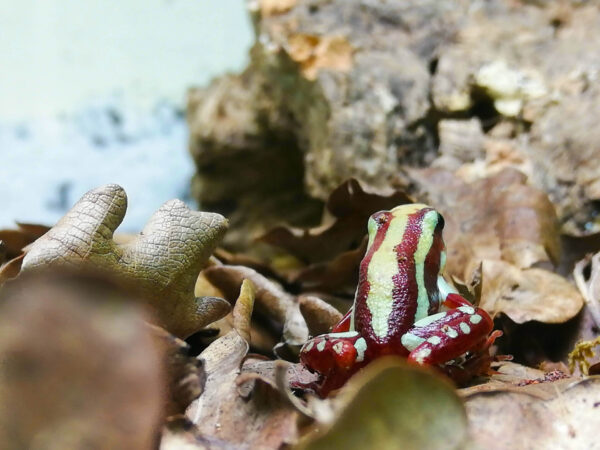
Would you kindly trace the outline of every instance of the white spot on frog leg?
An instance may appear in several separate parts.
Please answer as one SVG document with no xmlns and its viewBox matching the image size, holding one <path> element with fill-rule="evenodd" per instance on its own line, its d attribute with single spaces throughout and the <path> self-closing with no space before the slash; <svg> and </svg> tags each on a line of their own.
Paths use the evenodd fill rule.
<svg viewBox="0 0 600 450">
<path fill-rule="evenodd" d="M 435 321 L 441 319 L 447 315 L 447 313 L 445 312 L 441 312 L 426 317 L 420 320 L 415 322 L 413 325 L 415 327 L 423 327 L 428 325 Z"/>
<path fill-rule="evenodd" d="M 420 364 L 424 364 L 424 358 L 428 357 L 431 353 L 431 349 L 429 348 L 423 348 L 414 354 L 414 360 Z"/>
<path fill-rule="evenodd" d="M 306 344 L 302 350 L 303 351 L 307 352 L 311 350 L 313 348 L 314 344 L 314 340 L 311 340 Z"/>
<path fill-rule="evenodd" d="M 469 326 L 469 325 L 464 322 L 461 322 L 459 326 L 461 330 L 464 334 L 468 334 L 472 331 L 471 330 Z"/>
<path fill-rule="evenodd" d="M 458 337 L 458 333 L 454 328 L 448 327 L 449 328 L 445 330 L 446 335 L 451 338 L 455 338 Z"/>
<path fill-rule="evenodd" d="M 339 355 L 342 353 L 343 347 L 343 342 L 339 341 L 334 344 L 332 348 L 333 348 L 333 351 Z"/>
<path fill-rule="evenodd" d="M 475 314 L 470 317 L 470 322 L 474 324 L 477 324 L 481 322 L 482 318 L 482 316 L 478 314 Z"/>
<path fill-rule="evenodd" d="M 361 363 L 364 359 L 365 352 L 367 348 L 367 345 L 365 339 L 361 337 L 354 343 L 354 346 L 357 352 L 357 356 L 356 361 Z"/>
<path fill-rule="evenodd" d="M 321 352 L 325 349 L 326 343 L 325 339 L 321 339 L 317 344 L 316 347 L 319 352 Z"/>
<path fill-rule="evenodd" d="M 469 306 L 460 306 L 462 307 L 458 307 L 457 309 L 467 314 L 473 314 L 475 313 L 475 309 L 473 307 Z"/>
<path fill-rule="evenodd" d="M 426 340 L 430 343 L 434 345 L 438 345 L 441 343 L 441 339 L 439 336 L 435 336 L 435 335 L 430 337 Z"/>
<path fill-rule="evenodd" d="M 409 351 L 413 351 L 416 348 L 422 343 L 423 343 L 425 339 L 410 333 L 405 333 L 401 338 L 401 342 L 404 347 Z"/>
<path fill-rule="evenodd" d="M 329 333 L 328 336 L 333 339 L 346 338 L 352 338 L 358 335 L 358 331 L 347 331 L 349 332 Z"/>
</svg>

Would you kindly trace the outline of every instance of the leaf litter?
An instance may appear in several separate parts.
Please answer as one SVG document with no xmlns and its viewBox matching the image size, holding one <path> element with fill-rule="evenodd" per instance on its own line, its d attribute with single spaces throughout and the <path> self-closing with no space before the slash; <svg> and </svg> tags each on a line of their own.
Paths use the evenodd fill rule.
<svg viewBox="0 0 600 450">
<path fill-rule="evenodd" d="M 371 213 L 413 200 L 401 190 L 378 192 L 350 179 L 331 194 L 321 226 L 308 230 L 278 227 L 261 238 L 297 262 L 291 266 L 225 251 L 217 248 L 227 226 L 225 218 L 216 214 L 192 212 L 179 201 L 170 201 L 158 210 L 141 234 L 123 237 L 114 234 L 126 210 L 126 197 L 121 187 L 110 185 L 88 192 L 53 229 L 21 225 L 17 234 L 6 234 L 0 280 L 4 297 L 22 280 L 37 276 L 39 269 L 95 269 L 115 282 L 129 300 L 120 300 L 120 308 L 141 308 L 128 321 L 127 329 L 136 330 L 134 323 L 151 322 L 139 330 L 139 337 L 127 336 L 125 348 L 114 350 L 114 357 L 142 352 L 157 362 L 154 400 L 152 424 L 153 436 L 162 422 L 161 448 L 278 448 L 297 444 L 301 448 L 364 448 L 366 442 L 382 448 L 453 448 L 499 447 L 515 438 L 572 448 L 575 443 L 592 442 L 591 430 L 600 391 L 596 377 L 585 378 L 566 367 L 568 351 L 553 360 L 532 341 L 518 342 L 533 354 L 516 362 L 494 362 L 495 375 L 472 381 L 472 386 L 457 391 L 441 374 L 391 359 L 373 362 L 330 398 L 320 399 L 295 387 L 316 377 L 297 362 L 297 351 L 309 336 L 329 331 L 351 304 L 358 265 L 364 251 L 367 218 Z M 473 181 L 464 181 L 438 168 L 410 172 L 416 199 L 430 203 L 444 214 L 446 221 L 445 239 L 448 250 L 448 273 L 459 287 L 493 315 L 507 337 L 498 341 L 500 353 L 509 353 L 526 330 L 550 328 L 567 343 L 579 336 L 591 340 L 598 301 L 596 290 L 598 265 L 578 265 L 574 275 L 578 289 L 564 271 L 560 236 L 552 206 L 544 194 L 527 185 L 525 177 L 510 168 Z M 37 428 L 19 416 L 15 419 L 25 441 L 37 435 Z M 593 353 L 583 351 L 578 358 L 592 368 L 597 360 Z M 102 346 L 87 336 L 85 352 L 95 354 Z M 132 385 L 108 377 L 106 390 Z M 56 345 L 57 328 L 47 330 L 49 346 Z M 39 319 L 39 309 L 22 320 L 24 326 Z M 85 320 L 66 326 L 76 336 Z M 537 426 L 547 431 L 549 438 L 532 435 Z M 538 358 L 541 369 L 521 364 Z M 4 388 L 13 388 L 6 376 L 0 380 Z M 103 315 L 93 309 L 87 321 Z M 138 434 L 141 443 L 149 435 L 147 430 Z M 144 339 L 150 342 L 148 351 L 141 348 Z M 289 362 L 274 360 L 274 355 L 284 356 Z M 39 416 L 49 421 L 50 409 Z M 129 448 L 146 448 L 132 441 Z M 131 417 L 143 417 L 132 410 Z M 8 313 L 4 321 L 14 320 Z"/>
</svg>

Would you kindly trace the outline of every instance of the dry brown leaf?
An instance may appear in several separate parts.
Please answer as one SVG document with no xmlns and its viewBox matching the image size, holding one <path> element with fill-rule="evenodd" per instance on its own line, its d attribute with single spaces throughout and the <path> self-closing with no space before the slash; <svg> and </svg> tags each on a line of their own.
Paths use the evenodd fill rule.
<svg viewBox="0 0 600 450">
<path fill-rule="evenodd" d="M 563 386 L 567 386 L 575 381 L 579 381 L 582 378 L 574 378 L 569 376 L 567 367 L 563 367 L 566 371 L 562 371 L 554 369 L 550 371 L 545 371 L 526 366 L 510 361 L 504 361 L 494 364 L 494 370 L 498 372 L 493 374 L 486 383 L 476 385 L 461 389 L 457 392 L 462 396 L 466 398 L 472 395 L 480 393 L 495 392 L 513 392 L 530 395 L 540 399 L 545 400 L 552 398 L 556 395 L 556 388 Z"/>
<path fill-rule="evenodd" d="M 277 279 L 279 275 L 267 264 L 251 256 L 241 253 L 232 253 L 220 247 L 214 250 L 214 258 L 220 262 L 213 265 L 220 265 L 224 264 L 229 265 L 242 265 L 251 268 L 268 277 Z"/>
<path fill-rule="evenodd" d="M 552 397 L 545 400 L 529 393 L 530 388 L 540 386 L 527 386 L 520 388 L 521 392 L 515 390 L 479 393 L 469 396 L 465 401 L 469 424 L 470 436 L 478 448 L 493 449 L 514 448 L 516 442 L 520 448 L 551 448 L 570 449 L 593 448 L 597 444 L 598 412 L 600 405 L 600 376 L 570 383 L 560 382 L 543 384 L 548 393 L 554 391 Z"/>
<path fill-rule="evenodd" d="M 264 382 L 275 387 L 277 386 L 276 373 L 277 370 L 276 365 L 284 362 L 288 376 L 296 376 L 304 367 L 300 364 L 294 364 L 279 360 L 271 360 L 259 355 L 249 355 L 244 361 L 242 367 L 242 374 L 238 379 L 238 385 L 241 385 L 247 381 L 255 379 L 257 377 L 261 378 Z M 310 380 L 317 379 L 318 376 L 308 372 Z"/>
<path fill-rule="evenodd" d="M 297 431 L 296 420 L 298 415 L 282 395 L 268 383 L 257 379 L 251 393 L 243 396 L 240 392 L 237 379 L 241 372 L 241 367 L 248 350 L 248 342 L 234 329 L 226 335 L 218 339 L 203 351 L 199 357 L 204 360 L 207 377 L 204 394 L 189 407 L 186 415 L 196 426 L 199 433 L 204 437 L 224 441 L 230 445 L 239 445 L 244 444 L 250 447 L 276 448 L 295 442 Z M 234 315 L 239 316 L 239 323 L 249 323 L 252 309 L 243 299 L 239 299 L 234 308 Z"/>
<path fill-rule="evenodd" d="M 16 277 L 20 273 L 23 260 L 25 255 L 21 253 L 21 255 L 14 258 L 8 261 L 4 264 L 0 266 L 0 285 L 1 285 L 8 280 Z"/>
<path fill-rule="evenodd" d="M 448 172 L 434 169 L 412 170 L 412 176 L 429 198 L 431 204 L 442 212 L 446 220 L 444 235 L 448 254 L 447 273 L 463 280 L 471 280 L 483 263 L 481 289 L 481 306 L 493 314 L 504 312 L 517 323 L 533 320 L 549 323 L 562 323 L 574 317 L 581 309 L 583 302 L 580 295 L 566 279 L 539 266 L 549 268 L 560 260 L 560 239 L 554 209 L 546 194 L 526 184 L 526 177 L 516 170 L 506 169 L 492 176 L 467 184 Z"/>
<path fill-rule="evenodd" d="M 295 345 L 302 344 L 308 339 L 308 330 L 304 318 L 300 312 L 298 303 L 294 297 L 286 292 L 273 282 L 252 269 L 242 266 L 228 266 L 224 265 L 207 268 L 203 272 L 205 277 L 214 285 L 224 293 L 226 298 L 232 303 L 237 296 L 241 285 L 244 279 L 250 280 L 256 288 L 256 306 L 258 311 L 274 319 L 283 325 L 283 337 L 286 343 Z"/>
<path fill-rule="evenodd" d="M 206 377 L 201 361 L 196 358 L 189 356 L 189 345 L 184 341 L 177 338 L 162 328 L 154 325 L 149 325 L 156 346 L 161 349 L 166 359 L 166 366 L 168 389 L 166 412 L 167 417 L 176 415 L 183 414 L 192 401 L 196 399 L 202 393 Z"/>
<path fill-rule="evenodd" d="M 160 450 L 204 450 L 209 449 L 232 450 L 237 450 L 239 447 L 218 439 L 201 435 L 185 418 L 178 418 L 170 421 L 163 429 L 160 444 Z"/>
<path fill-rule="evenodd" d="M 109 448 L 152 449 L 162 420 L 166 389 L 162 365 L 163 357 L 144 322 L 147 316 L 136 303 L 105 280 L 88 277 L 51 273 L 24 276 L 4 286 L 0 298 L 0 412 L 0 440 L 3 449 L 45 448 L 49 449 L 92 448 Z"/>
<path fill-rule="evenodd" d="M 324 69 L 344 72 L 348 71 L 352 68 L 354 48 L 346 38 L 342 36 L 319 36 L 299 33 L 290 35 L 287 42 L 286 49 L 291 59 L 300 64 L 302 74 L 309 80 L 315 80 L 320 70 Z"/>
<path fill-rule="evenodd" d="M 17 229 L 6 229 L 0 230 L 0 241 L 3 241 L 6 248 L 6 259 L 12 259 L 22 254 L 25 247 L 26 247 L 47 232 L 51 228 L 44 225 L 21 223 L 17 223 Z"/>
<path fill-rule="evenodd" d="M 241 374 L 236 381 L 239 387 L 240 394 L 245 397 L 249 397 L 257 379 L 264 383 L 268 384 L 289 400 L 291 405 L 295 407 L 298 412 L 306 413 L 307 409 L 301 400 L 292 393 L 290 385 L 290 380 L 294 380 L 295 383 L 304 383 L 304 385 L 318 380 L 318 375 L 310 372 L 302 364 L 294 364 L 281 360 L 267 360 L 263 358 L 249 356 L 244 361 Z M 310 413 L 306 416 L 315 418 Z"/>
<path fill-rule="evenodd" d="M 85 264 L 113 272 L 138 288 L 153 308 L 159 323 L 172 333 L 180 337 L 185 338 L 226 314 L 231 308 L 225 300 L 212 298 L 196 299 L 194 295 L 194 286 L 199 272 L 226 231 L 227 220 L 217 214 L 192 211 L 180 200 L 172 200 L 164 204 L 151 218 L 141 233 L 128 244 L 118 245 L 113 240 L 113 233 L 123 219 L 128 205 L 125 191 L 119 185 L 107 185 L 87 192 L 54 227 L 32 245 L 24 258 L 22 270 L 59 265 L 80 265 Z"/>
<path fill-rule="evenodd" d="M 319 227 L 307 230 L 295 228 L 277 227 L 271 230 L 263 236 L 261 240 L 275 246 L 281 247 L 306 263 L 327 261 L 332 259 L 341 253 L 357 247 L 366 234 L 366 224 L 370 215 L 377 211 L 390 209 L 401 204 L 409 203 L 413 200 L 403 192 L 394 190 L 378 191 L 363 188 L 357 180 L 349 179 L 334 190 L 330 195 L 326 205 L 327 210 L 332 217 Z"/>
<path fill-rule="evenodd" d="M 47 232 L 51 228 L 44 225 L 21 223 L 17 223 L 17 229 L 6 229 L 0 230 L 0 285 L 6 281 L 17 276 L 21 269 L 21 265 L 24 257 L 24 253 L 27 249 L 34 241 Z"/>
<path fill-rule="evenodd" d="M 532 380 L 542 378 L 544 375 L 544 371 L 530 367 L 522 365 L 512 361 L 504 361 L 494 368 L 500 373 L 492 375 L 492 379 L 498 379 L 502 381 L 508 381 L 519 382 L 523 380 Z"/>
<path fill-rule="evenodd" d="M 252 312 L 254 305 L 256 289 L 250 280 L 245 279 L 242 283 L 237 301 L 233 313 L 233 326 L 242 337 L 249 343 L 251 342 L 251 328 L 250 324 Z"/>
<path fill-rule="evenodd" d="M 522 270 L 504 261 L 485 260 L 482 264 L 482 289 L 480 306 L 493 315 L 500 312 L 504 313 L 517 323 L 522 323 L 533 320 L 550 324 L 555 323 L 562 323 L 576 315 L 581 309 L 583 305 L 583 298 L 570 282 L 561 276 L 542 269 L 531 268 Z"/>
<path fill-rule="evenodd" d="M 335 308 L 328 303 L 318 297 L 310 295 L 302 295 L 298 298 L 300 306 L 300 310 L 306 321 L 310 334 L 314 336 L 327 333 L 342 319 L 343 315 Z"/>
<path fill-rule="evenodd" d="M 539 263 L 557 263 L 560 257 L 560 243 L 558 225 L 554 208 L 545 193 L 527 185 L 525 175 L 513 169 L 507 169 L 493 176 L 481 179 L 469 184 L 465 183 L 447 171 L 432 169 L 425 169 L 411 172 L 413 177 L 429 200 L 431 204 L 442 212 L 446 220 L 444 236 L 448 250 L 447 273 L 468 280 L 481 261 L 487 259 L 504 260 L 520 268 L 527 268 Z"/>
<path fill-rule="evenodd" d="M 304 291 L 314 291 L 328 293 L 344 294 L 353 296 L 358 282 L 359 265 L 366 251 L 367 241 L 366 237 L 357 249 L 347 251 L 338 255 L 330 261 L 326 262 L 312 264 L 289 277 L 292 283 L 299 283 Z"/>
</svg>

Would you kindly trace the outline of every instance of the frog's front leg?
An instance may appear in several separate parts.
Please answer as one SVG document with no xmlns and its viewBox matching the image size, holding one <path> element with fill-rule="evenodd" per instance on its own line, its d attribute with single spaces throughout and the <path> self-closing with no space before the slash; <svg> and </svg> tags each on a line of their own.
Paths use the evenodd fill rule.
<svg viewBox="0 0 600 450">
<path fill-rule="evenodd" d="M 413 327 L 402 337 L 402 344 L 410 352 L 407 360 L 420 364 L 438 365 L 443 364 L 460 356 L 469 351 L 477 351 L 485 347 L 488 340 L 488 336 L 493 328 L 493 322 L 489 315 L 483 309 L 472 306 L 460 296 L 456 295 L 455 301 L 462 305 L 455 308 L 426 317 L 414 323 Z M 458 301 L 458 297 L 464 301 Z"/>
<path fill-rule="evenodd" d="M 302 348 L 300 352 L 300 359 L 303 365 L 312 371 L 321 374 L 320 384 L 314 387 L 320 395 L 324 396 L 332 390 L 340 387 L 360 368 L 366 364 L 365 355 L 367 347 L 365 339 L 356 331 L 331 333 L 318 336 L 308 341 Z"/>
</svg>

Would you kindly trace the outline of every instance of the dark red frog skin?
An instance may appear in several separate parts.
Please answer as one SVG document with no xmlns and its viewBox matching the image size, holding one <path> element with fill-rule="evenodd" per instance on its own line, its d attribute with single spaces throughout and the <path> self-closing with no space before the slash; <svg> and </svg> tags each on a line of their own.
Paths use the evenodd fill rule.
<svg viewBox="0 0 600 450">
<path fill-rule="evenodd" d="M 300 361 L 310 370 L 320 375 L 318 382 L 308 386 L 322 396 L 342 386 L 353 374 L 373 360 L 384 355 L 395 355 L 406 357 L 411 364 L 438 366 L 450 375 L 463 371 L 459 364 L 447 365 L 468 353 L 478 355 L 480 361 L 470 371 L 484 374 L 489 368 L 488 349 L 500 332 L 489 333 L 493 330 L 493 321 L 485 311 L 472 305 L 454 291 L 442 276 L 446 257 L 442 234 L 444 219 L 435 209 L 422 204 L 411 204 L 376 213 L 369 220 L 368 227 L 369 241 L 366 253 L 360 265 L 359 281 L 353 306 L 331 332 L 311 339 L 301 348 Z"/>
</svg>

